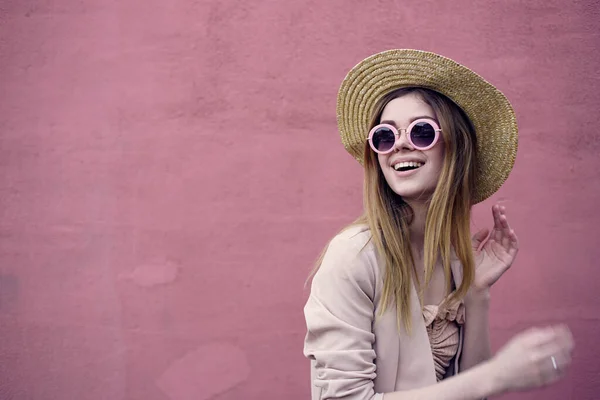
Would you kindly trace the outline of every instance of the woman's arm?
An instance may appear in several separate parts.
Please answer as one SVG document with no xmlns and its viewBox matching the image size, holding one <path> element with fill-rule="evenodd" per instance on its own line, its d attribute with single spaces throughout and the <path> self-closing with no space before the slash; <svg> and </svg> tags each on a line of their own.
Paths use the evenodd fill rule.
<svg viewBox="0 0 600 400">
<path fill-rule="evenodd" d="M 465 307 L 466 315 L 464 329 L 464 342 L 460 362 L 460 370 L 465 371 L 487 360 L 491 357 L 491 349 L 489 329 L 489 316 L 490 294 L 488 289 L 484 291 L 470 294 L 465 298 Z"/>
<path fill-rule="evenodd" d="M 476 268 L 474 281 L 465 299 L 465 312 L 466 310 L 464 345 L 459 368 L 464 371 L 490 358 L 491 352 L 489 329 L 489 316 L 490 288 L 511 266 L 518 252 L 518 240 L 516 234 L 509 226 L 504 207 L 497 204 L 492 207 L 492 214 L 494 221 L 494 226 L 491 232 L 487 229 L 482 229 L 473 236 L 472 241 Z"/>
<path fill-rule="evenodd" d="M 444 380 L 437 384 L 428 387 L 407 391 L 384 394 L 384 400 L 474 400 L 513 391 L 521 391 L 545 386 L 558 380 L 564 376 L 571 361 L 571 355 L 574 345 L 572 336 L 567 326 L 554 326 L 541 329 L 537 328 L 530 329 L 517 335 L 512 339 L 491 359 L 471 368 L 467 371 Z"/>
<path fill-rule="evenodd" d="M 470 369 L 469 371 L 447 378 L 436 384 L 426 387 L 412 390 L 389 393 L 384 394 L 383 400 L 429 400 L 433 399 L 440 400 L 477 400 L 502 393 L 504 390 L 496 378 L 495 366 L 489 361 Z"/>
</svg>

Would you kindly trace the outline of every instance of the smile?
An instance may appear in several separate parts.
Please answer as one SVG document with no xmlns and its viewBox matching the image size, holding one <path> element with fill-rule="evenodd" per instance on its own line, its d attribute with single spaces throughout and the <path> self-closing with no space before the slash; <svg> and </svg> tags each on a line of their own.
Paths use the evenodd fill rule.
<svg viewBox="0 0 600 400">
<path fill-rule="evenodd" d="M 397 171 L 401 171 L 401 172 L 413 170 L 419 168 L 424 165 L 424 163 L 411 161 L 412 162 L 400 162 L 393 165 L 394 170 Z"/>
</svg>

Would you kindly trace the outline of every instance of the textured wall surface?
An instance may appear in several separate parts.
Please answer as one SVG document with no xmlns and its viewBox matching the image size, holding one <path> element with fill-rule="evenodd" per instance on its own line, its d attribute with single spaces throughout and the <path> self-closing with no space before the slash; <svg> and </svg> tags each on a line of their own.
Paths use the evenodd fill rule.
<svg viewBox="0 0 600 400">
<path fill-rule="evenodd" d="M 514 172 L 499 193 L 474 209 L 476 227 L 491 226 L 491 204 L 502 200 L 523 247 L 514 268 L 494 287 L 491 332 L 495 350 L 516 333 L 529 326 L 565 322 L 572 327 L 577 343 L 573 367 L 565 381 L 542 391 L 502 396 L 506 399 L 584 400 L 600 398 L 600 312 L 598 227 L 600 194 L 600 75 L 600 7 L 598 1 L 351 1 L 111 0 L 1 0 L 0 5 L 0 399 L 172 400 L 307 399 L 309 394 L 308 362 L 303 358 L 305 277 L 327 239 L 361 212 L 361 168 L 341 147 L 335 123 L 335 95 L 345 73 L 365 56 L 389 48 L 418 48 L 438 52 L 466 64 L 500 88 L 514 104 L 520 127 L 520 145 Z"/>
</svg>

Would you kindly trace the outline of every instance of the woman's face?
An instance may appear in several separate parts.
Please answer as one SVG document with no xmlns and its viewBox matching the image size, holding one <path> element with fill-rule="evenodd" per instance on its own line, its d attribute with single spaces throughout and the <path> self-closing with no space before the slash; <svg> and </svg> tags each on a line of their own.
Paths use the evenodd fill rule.
<svg viewBox="0 0 600 400">
<path fill-rule="evenodd" d="M 391 189 L 406 201 L 421 201 L 429 199 L 435 189 L 442 169 L 444 158 L 444 146 L 441 134 L 437 143 L 430 149 L 421 151 L 414 148 L 408 140 L 405 129 L 416 119 L 427 118 L 438 121 L 431 107 L 427 104 L 416 94 L 410 93 L 401 97 L 396 98 L 388 103 L 382 113 L 379 123 L 387 123 L 394 126 L 398 129 L 404 129 L 397 140 L 393 150 L 387 154 L 378 154 L 378 161 L 387 182 Z M 401 171 L 396 169 L 401 162 L 410 162 L 419 167 Z"/>
</svg>

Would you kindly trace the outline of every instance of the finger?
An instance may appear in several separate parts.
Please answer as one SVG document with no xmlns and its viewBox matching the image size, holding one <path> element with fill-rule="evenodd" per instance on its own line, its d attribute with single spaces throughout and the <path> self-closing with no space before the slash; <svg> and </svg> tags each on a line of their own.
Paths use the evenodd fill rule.
<svg viewBox="0 0 600 400">
<path fill-rule="evenodd" d="M 539 360 L 539 364 L 538 364 L 543 375 L 550 377 L 548 378 L 558 377 L 562 377 L 566 372 L 572 361 L 570 355 L 563 352 L 556 352 L 544 358 Z"/>
<path fill-rule="evenodd" d="M 570 332 L 563 326 L 556 326 L 551 328 L 552 330 L 552 336 L 549 340 L 541 342 L 536 348 L 537 357 L 541 359 L 554 356 L 555 357 L 570 360 L 571 354 L 573 347 L 570 336 Z"/>
<path fill-rule="evenodd" d="M 540 358 L 548 355 L 556 349 L 553 347 L 547 348 L 550 346 L 555 346 L 554 342 L 556 338 L 556 333 L 554 327 L 533 327 L 523 332 L 525 339 L 529 346 L 536 349 L 536 353 Z"/>
<path fill-rule="evenodd" d="M 559 342 L 562 347 L 566 351 L 570 354 L 574 348 L 574 340 L 571 332 L 566 325 L 560 325 L 556 327 L 556 332 Z"/>
<path fill-rule="evenodd" d="M 474 234 L 472 238 L 472 247 L 477 250 L 481 244 L 481 243 L 485 241 L 489 234 L 489 230 L 488 228 L 484 228 Z"/>
<path fill-rule="evenodd" d="M 514 230 L 515 229 L 510 229 L 510 234 L 511 246 L 519 248 L 518 247 L 518 242 L 519 244 L 518 238 Z"/>
<path fill-rule="evenodd" d="M 553 383 L 559 380 L 564 377 L 569 364 L 559 360 L 555 356 L 553 364 L 552 358 L 548 358 L 542 361 L 542 365 L 540 367 L 540 374 L 544 383 L 549 384 Z"/>
<path fill-rule="evenodd" d="M 551 357 L 559 357 L 564 358 L 568 356 L 570 357 L 568 349 L 565 346 L 557 337 L 549 342 L 545 343 L 540 346 L 536 348 L 536 354 L 535 359 L 540 360 L 547 359 Z"/>
<path fill-rule="evenodd" d="M 501 226 L 502 230 L 498 242 L 506 249 L 508 249 L 512 246 L 517 244 L 517 238 L 515 233 L 514 235 L 514 230 L 510 226 L 506 214 L 502 214 L 499 219 L 500 219 Z"/>
<path fill-rule="evenodd" d="M 508 219 L 507 219 L 506 215 L 501 215 L 500 220 L 502 225 L 501 238 L 499 242 L 500 242 L 505 249 L 508 249 L 510 245 L 510 235 L 511 229 L 508 223 Z"/>
<path fill-rule="evenodd" d="M 501 209 L 499 205 L 497 204 L 492 207 L 492 211 L 494 222 L 494 229 L 501 229 L 501 224 L 499 218 L 501 214 Z"/>
<path fill-rule="evenodd" d="M 513 231 L 508 220 L 508 216 L 506 214 L 505 209 L 503 206 L 503 211 L 501 217 L 500 216 L 500 221 L 502 225 L 502 228 L 505 233 L 507 236 Z"/>
<path fill-rule="evenodd" d="M 518 251 L 519 246 L 518 243 L 518 239 L 514 231 L 511 228 L 509 238 L 508 250 L 507 250 L 510 256 L 514 258 L 516 255 Z"/>
<path fill-rule="evenodd" d="M 564 374 L 569 364 L 564 363 L 561 359 L 554 356 L 546 356 L 536 361 L 532 366 L 537 371 L 537 375 L 539 380 L 542 385 L 552 383 L 560 379 Z"/>
<path fill-rule="evenodd" d="M 506 230 L 510 229 L 509 223 L 508 222 L 508 218 L 505 212 L 503 211 L 500 216 L 499 219 L 501 224 L 501 228 L 504 230 Z"/>
<path fill-rule="evenodd" d="M 495 206 L 494 211 L 494 228 L 492 236 L 494 240 L 501 244 L 502 244 L 503 232 L 507 223 L 504 222 L 505 217 L 502 210 L 501 206 Z"/>
<path fill-rule="evenodd" d="M 506 240 L 506 237 L 510 231 L 510 226 L 508 223 L 508 219 L 506 215 L 506 208 L 503 206 L 498 206 L 495 214 L 494 225 L 494 239 L 499 243 L 506 249 L 508 244 Z"/>
<path fill-rule="evenodd" d="M 506 216 L 502 214 L 498 217 L 499 223 L 499 227 L 497 230 L 497 234 L 496 241 L 502 245 L 504 248 L 505 246 L 505 226 L 507 225 Z"/>
<path fill-rule="evenodd" d="M 562 352 L 564 353 L 559 353 L 555 356 L 555 362 L 557 366 L 557 370 L 558 369 L 564 372 L 571 364 L 572 363 L 572 359 L 571 355 L 567 352 Z"/>
</svg>

